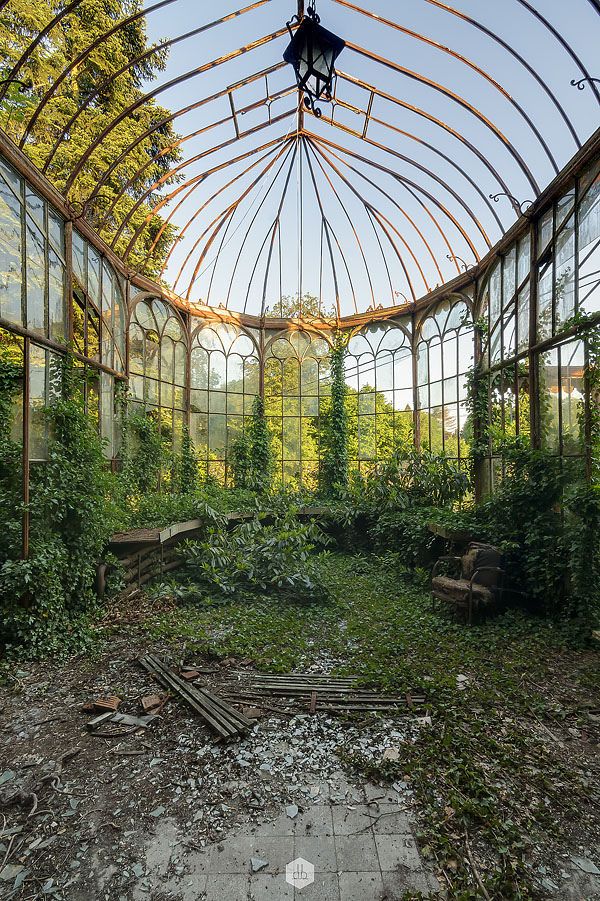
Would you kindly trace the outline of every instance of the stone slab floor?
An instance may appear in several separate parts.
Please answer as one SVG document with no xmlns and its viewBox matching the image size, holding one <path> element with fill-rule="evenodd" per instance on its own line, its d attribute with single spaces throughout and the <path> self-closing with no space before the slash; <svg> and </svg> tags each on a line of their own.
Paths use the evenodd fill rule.
<svg viewBox="0 0 600 901">
<path fill-rule="evenodd" d="M 420 891 L 426 896 L 437 895 L 438 883 L 423 867 L 413 835 L 413 824 L 397 791 L 368 784 L 362 788 L 349 787 L 344 803 L 316 803 L 307 807 L 292 819 L 284 812 L 272 821 L 231 834 L 221 842 L 200 850 L 190 850 L 172 821 L 165 821 L 147 846 L 145 868 L 148 880 L 136 890 L 135 899 L 174 898 L 184 901 L 349 901 L 395 901 L 408 889 Z M 286 881 L 286 866 L 300 857 L 314 867 L 314 882 L 301 888 L 294 887 Z"/>
</svg>

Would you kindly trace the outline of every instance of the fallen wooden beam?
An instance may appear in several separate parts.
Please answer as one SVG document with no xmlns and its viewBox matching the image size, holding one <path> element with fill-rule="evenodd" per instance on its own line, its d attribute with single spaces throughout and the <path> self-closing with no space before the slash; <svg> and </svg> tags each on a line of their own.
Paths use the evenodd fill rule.
<svg viewBox="0 0 600 901">
<path fill-rule="evenodd" d="M 194 709 L 222 739 L 228 740 L 238 737 L 255 724 L 232 706 L 217 696 L 205 690 L 189 684 L 182 679 L 159 658 L 154 655 L 147 655 L 138 659 L 140 665 L 165 687 L 169 689 Z"/>
</svg>

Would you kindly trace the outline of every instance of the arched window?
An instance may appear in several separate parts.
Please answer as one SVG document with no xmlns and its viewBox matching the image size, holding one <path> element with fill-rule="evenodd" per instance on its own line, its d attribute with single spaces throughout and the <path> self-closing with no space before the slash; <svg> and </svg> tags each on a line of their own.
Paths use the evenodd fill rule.
<svg viewBox="0 0 600 901">
<path fill-rule="evenodd" d="M 232 443 L 243 428 L 246 417 L 251 413 L 253 400 L 259 391 L 258 333 L 250 330 L 245 331 L 231 323 L 202 323 L 193 334 L 190 365 L 191 405 L 190 419 L 192 439 L 204 471 L 226 485 L 230 480 L 228 454 Z"/>
<path fill-rule="evenodd" d="M 466 399 L 467 395 L 466 374 L 473 364 L 474 344 L 472 317 L 469 306 L 464 300 L 452 298 L 441 301 L 421 322 L 417 347 L 418 401 L 420 437 L 421 445 L 436 453 L 443 453 L 459 460 L 467 456 L 470 425 L 467 421 Z"/>
<path fill-rule="evenodd" d="M 350 339 L 346 359 L 345 371 L 349 420 L 349 448 L 351 465 L 364 471 L 376 463 L 388 459 L 398 447 L 409 448 L 413 443 L 413 389 L 411 341 L 408 321 L 371 323 Z"/>
<path fill-rule="evenodd" d="M 164 438 L 168 439 L 175 450 L 179 447 L 185 415 L 187 368 L 187 343 L 184 323 L 173 307 L 158 298 L 145 298 L 138 301 L 133 308 L 129 332 L 129 345 L 130 385 L 133 401 L 155 412 Z"/>
<path fill-rule="evenodd" d="M 309 488 L 317 486 L 320 454 L 319 418 L 330 392 L 329 381 L 329 345 L 326 339 L 312 332 L 295 330 L 281 333 L 272 333 L 267 344 L 264 379 L 265 389 L 265 408 L 273 438 L 278 467 L 277 471 L 283 481 L 301 483 Z"/>
</svg>

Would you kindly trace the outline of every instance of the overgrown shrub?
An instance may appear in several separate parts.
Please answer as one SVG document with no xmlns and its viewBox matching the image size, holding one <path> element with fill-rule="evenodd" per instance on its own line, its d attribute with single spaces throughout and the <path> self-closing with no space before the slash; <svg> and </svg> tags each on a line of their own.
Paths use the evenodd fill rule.
<svg viewBox="0 0 600 901">
<path fill-rule="evenodd" d="M 301 524 L 297 518 L 295 510 L 290 509 L 285 515 L 267 523 L 261 514 L 229 531 L 212 528 L 204 541 L 186 542 L 182 549 L 187 574 L 197 585 L 208 593 L 216 592 L 222 595 L 231 595 L 245 591 L 280 591 L 297 596 L 324 597 L 327 592 L 320 579 L 314 556 L 316 551 L 325 547 L 329 540 L 315 523 Z"/>
<path fill-rule="evenodd" d="M 254 491 L 263 495 L 269 491 L 272 485 L 274 470 L 274 462 L 271 436 L 265 413 L 264 401 L 262 397 L 256 396 L 253 401 L 252 412 L 242 431 L 235 439 L 230 450 L 229 461 L 233 476 L 234 486 L 239 489 Z"/>
<path fill-rule="evenodd" d="M 114 477 L 107 469 L 100 440 L 93 423 L 84 411 L 82 400 L 75 389 L 76 381 L 71 358 L 66 357 L 62 365 L 62 395 L 45 410 L 48 433 L 47 462 L 32 469 L 30 505 L 30 554 L 27 560 L 18 559 L 15 553 L 0 567 L 0 603 L 3 613 L 0 629 L 0 643 L 25 645 L 34 653 L 45 652 L 67 642 L 70 618 L 87 610 L 93 603 L 96 564 L 114 526 L 114 509 L 111 499 L 114 493 Z"/>
</svg>

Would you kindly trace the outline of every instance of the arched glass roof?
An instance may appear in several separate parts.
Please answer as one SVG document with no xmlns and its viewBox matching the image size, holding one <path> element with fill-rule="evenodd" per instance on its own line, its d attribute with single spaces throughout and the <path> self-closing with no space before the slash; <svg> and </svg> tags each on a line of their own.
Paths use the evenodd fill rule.
<svg viewBox="0 0 600 901">
<path fill-rule="evenodd" d="M 292 69 L 281 60 L 290 37 L 285 22 L 305 10 L 302 0 L 262 0 L 242 6 L 227 0 L 215 5 L 188 0 L 130 3 L 130 14 L 73 55 L 17 126 L 17 138 L 26 153 L 33 145 L 45 109 L 55 109 L 56 139 L 36 162 L 128 261 L 146 232 L 148 255 L 171 224 L 178 230 L 159 274 L 184 300 L 254 314 L 286 312 L 281 298 L 314 296 L 323 315 L 344 315 L 413 302 L 479 261 L 558 173 L 598 126 L 600 68 L 595 67 L 600 26 L 598 0 L 509 0 L 462 0 L 451 5 L 434 0 L 398 4 L 392 0 L 320 0 L 316 7 L 324 25 L 347 41 L 340 59 L 334 100 L 318 119 L 301 104 Z M 104 40 L 144 16 L 151 47 L 127 59 L 74 105 L 58 105 L 62 86 L 92 63 Z M 168 53 L 163 70 L 141 82 L 141 95 L 69 152 L 67 169 L 62 148 L 79 121 L 115 79 L 163 51 Z M 123 177 L 123 165 L 147 136 L 169 124 L 177 135 L 169 148 L 157 144 L 156 156 L 176 149 L 180 158 L 119 216 L 102 191 L 117 182 L 126 194 L 151 161 L 143 157 L 133 175 Z M 11 81 L 23 77 L 54 33 L 66 26 L 84 0 L 72 0 L 43 22 L 22 54 L 3 67 L 0 98 L 8 93 Z M 100 151 L 125 124 L 131 130 L 127 145 L 109 166 L 92 166 Z M 136 132 L 136 110 L 155 101 L 171 112 Z M 139 221 L 134 214 L 147 203 L 149 212 Z"/>
</svg>

